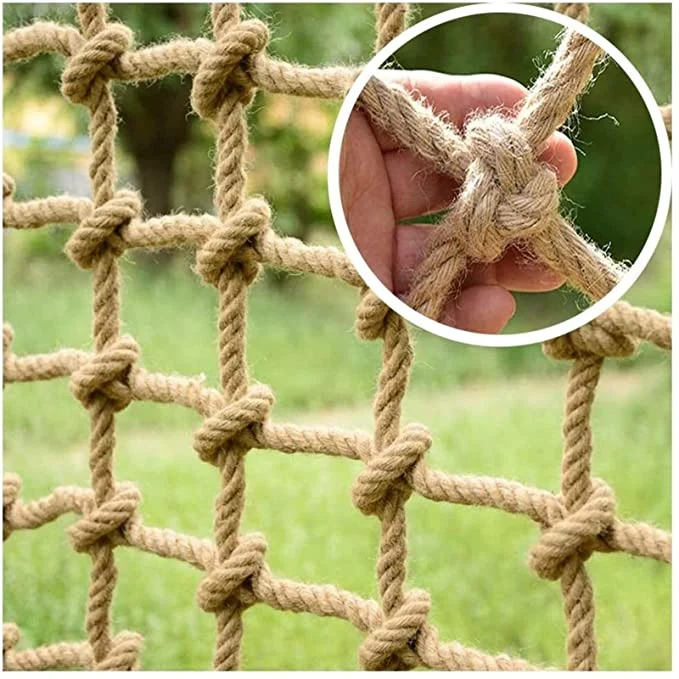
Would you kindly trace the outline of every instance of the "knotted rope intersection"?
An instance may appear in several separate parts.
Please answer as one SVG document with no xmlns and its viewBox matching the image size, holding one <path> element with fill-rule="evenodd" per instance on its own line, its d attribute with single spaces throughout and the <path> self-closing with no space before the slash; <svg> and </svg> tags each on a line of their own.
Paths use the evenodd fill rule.
<svg viewBox="0 0 679 679">
<path fill-rule="evenodd" d="M 117 577 L 114 549 L 130 547 L 190 564 L 205 573 L 196 595 L 198 606 L 216 617 L 215 669 L 238 668 L 244 609 L 262 602 L 276 609 L 345 619 L 366 635 L 357 655 L 364 669 L 535 669 L 525 660 L 442 642 L 428 619 L 431 602 L 427 592 L 406 588 L 406 503 L 413 491 L 433 501 L 492 507 L 528 517 L 538 524 L 542 532 L 529 557 L 529 564 L 541 578 L 560 579 L 568 628 L 568 668 L 593 669 L 596 664 L 592 587 L 583 564 L 596 551 L 618 551 L 670 562 L 671 535 L 650 525 L 618 520 L 612 490 L 589 474 L 592 451 L 590 413 L 604 357 L 631 355 L 642 340 L 670 349 L 670 318 L 620 302 L 593 323 L 544 346 L 549 357 L 572 360 L 567 397 L 561 491 L 559 495 L 502 479 L 449 474 L 429 468 L 425 459 L 433 440 L 423 424 L 401 424 L 401 410 L 413 356 L 409 332 L 404 322 L 368 291 L 342 252 L 278 236 L 271 227 L 271 211 L 264 200 L 245 195 L 246 114 L 256 88 L 301 96 L 342 97 L 355 75 L 355 69 L 301 67 L 273 60 L 265 53 L 269 30 L 258 20 L 242 19 L 237 5 L 213 5 L 211 15 L 214 40 L 179 40 L 133 51 L 131 30 L 109 20 L 105 5 L 79 5 L 80 29 L 42 22 L 6 33 L 3 46 L 6 64 L 51 50 L 67 57 L 61 92 L 90 113 L 92 200 L 65 196 L 15 202 L 13 179 L 3 177 L 4 228 L 38 228 L 51 223 L 78 223 L 65 251 L 78 266 L 93 272 L 93 351 L 66 349 L 47 354 L 19 356 L 12 351 L 13 332 L 8 324 L 3 331 L 3 374 L 6 383 L 70 377 L 71 392 L 90 413 L 90 488 L 62 486 L 43 498 L 23 502 L 20 477 L 8 472 L 3 481 L 3 539 L 18 530 L 35 529 L 71 512 L 80 517 L 67 531 L 74 551 L 88 554 L 92 561 L 85 640 L 19 650 L 20 631 L 13 623 L 3 625 L 4 668 L 22 670 L 77 668 L 121 670 L 139 668 L 142 637 L 133 631 L 113 632 L 111 614 Z M 374 405 L 374 433 L 276 423 L 271 416 L 275 398 L 267 386 L 249 382 L 245 352 L 247 291 L 264 265 L 342 279 L 360 292 L 356 329 L 362 340 L 383 340 L 383 358 Z M 266 448 L 284 452 L 343 456 L 363 463 L 352 490 L 356 508 L 381 522 L 381 536 L 377 567 L 379 602 L 327 585 L 305 584 L 273 576 L 266 562 L 267 542 L 263 535 L 239 533 L 245 492 L 244 458 L 249 450 Z M 174 215 L 143 220 L 137 194 L 117 189 L 114 156 L 116 112 L 109 82 L 146 80 L 177 72 L 195 75 L 191 101 L 196 112 L 216 127 L 215 215 Z M 188 246 L 196 248 L 196 272 L 218 292 L 220 390 L 207 388 L 201 380 L 150 373 L 140 363 L 140 349 L 132 338 L 120 335 L 119 257 L 128 249 Z M 213 542 L 143 524 L 139 489 L 114 476 L 115 414 L 135 401 L 174 403 L 195 410 L 204 420 L 194 436 L 195 452 L 219 471 L 222 487 L 216 500 Z M 376 7 L 378 48 L 405 27 L 406 6 L 385 4 Z M 516 134 L 504 121 L 496 120 L 500 134 Z"/>
<path fill-rule="evenodd" d="M 529 92 L 515 116 L 494 112 L 471 116 L 462 132 L 443 121 L 430 109 L 399 86 L 388 85 L 373 75 L 359 96 L 357 105 L 367 113 L 373 122 L 406 148 L 418 154 L 432 167 L 454 179 L 462 187 L 450 210 L 428 241 L 425 256 L 414 272 L 413 283 L 405 301 L 416 310 L 436 320 L 442 313 L 445 302 L 460 284 L 471 261 L 490 263 L 498 260 L 510 244 L 521 244 L 527 252 L 559 273 L 576 289 L 592 300 L 600 300 L 616 286 L 625 270 L 582 236 L 559 212 L 559 188 L 554 168 L 538 159 L 550 135 L 565 123 L 579 96 L 591 81 L 593 70 L 603 54 L 601 48 L 576 31 L 570 29 L 565 34 L 550 66 Z M 587 17 L 587 10 L 581 5 L 567 3 L 560 6 L 561 11 L 583 22 Z"/>
</svg>

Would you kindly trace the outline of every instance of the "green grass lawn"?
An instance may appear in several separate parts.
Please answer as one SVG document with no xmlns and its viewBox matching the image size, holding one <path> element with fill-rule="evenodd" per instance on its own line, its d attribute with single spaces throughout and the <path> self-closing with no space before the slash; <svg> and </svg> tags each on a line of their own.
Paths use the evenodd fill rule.
<svg viewBox="0 0 679 679">
<path fill-rule="evenodd" d="M 567 365 L 545 360 L 538 347 L 501 350 L 466 347 L 415 332 L 416 356 L 406 418 L 426 423 L 435 438 L 429 463 L 448 472 L 503 476 L 558 491 L 561 417 Z M 408 586 L 428 589 L 433 599 L 431 618 L 445 640 L 453 639 L 496 653 L 506 651 L 549 666 L 563 666 L 565 632 L 558 584 L 541 581 L 526 567 L 527 553 L 539 533 L 528 519 L 505 515 L 495 510 L 438 505 L 414 496 L 408 504 L 410 557 Z M 275 420 L 370 428 L 370 402 L 380 361 L 380 344 L 359 342 L 352 330 L 356 294 L 338 283 L 297 278 L 282 291 L 265 284 L 255 286 L 251 298 L 248 348 L 253 378 L 271 385 L 276 394 Z M 377 520 L 365 517 L 351 504 L 350 489 L 360 464 L 346 460 L 253 451 L 247 459 L 248 492 L 243 531 L 264 531 L 270 544 L 267 559 L 276 575 L 307 582 L 333 584 L 375 598 L 374 565 L 378 539 Z M 595 472 L 615 489 L 620 515 L 670 527 L 670 439 L 669 358 L 647 347 L 634 361 L 608 362 L 595 412 Z M 142 512 L 146 523 L 209 538 L 217 476 L 213 467 L 200 462 L 190 446 L 198 417 L 178 407 L 135 404 L 119 415 L 118 479 L 136 481 L 143 495 Z M 181 259 L 153 276 L 146 263 L 129 259 L 124 266 L 124 327 L 142 346 L 142 364 L 149 369 L 188 375 L 203 374 L 216 387 L 215 293 L 187 273 L 188 263 Z M 214 618 L 197 608 L 194 594 L 201 575 L 186 565 L 121 548 L 117 553 L 121 576 L 114 608 L 115 630 L 134 629 L 145 636 L 143 663 L 147 669 L 197 669 L 210 667 L 214 638 Z M 64 530 L 75 519 L 70 515 L 38 531 L 14 533 L 4 548 L 4 618 L 20 625 L 27 646 L 82 638 L 89 559 L 70 550 Z M 665 565 L 621 555 L 596 555 L 589 566 L 595 586 L 601 667 L 608 669 L 668 669 L 670 665 L 670 569 Z M 4 402 L 5 469 L 23 476 L 25 501 L 42 496 L 60 484 L 87 484 L 87 415 L 68 393 L 66 380 L 6 387 Z M 39 259 L 5 268 L 5 317 L 16 329 L 16 353 L 49 351 L 63 345 L 90 348 L 89 278 L 64 262 L 47 265 Z M 259 605 L 245 614 L 244 666 L 249 669 L 354 669 L 361 636 L 347 622 L 276 612 Z M 635 288 L 631 301 L 668 308 L 665 258 Z"/>
<path fill-rule="evenodd" d="M 410 533 L 410 585 L 428 589 L 433 601 L 431 617 L 445 639 L 453 639 L 491 651 L 522 655 L 536 663 L 563 666 L 564 627 L 558 584 L 538 580 L 526 566 L 527 551 L 539 533 L 529 520 L 488 509 L 438 505 L 414 496 L 408 506 Z M 375 597 L 373 568 L 378 538 L 377 521 L 363 516 L 351 505 L 350 490 L 359 463 L 342 459 L 253 451 L 247 458 L 248 491 L 244 530 L 264 531 L 269 543 L 268 560 L 275 574 L 307 582 L 332 583 L 365 596 Z M 415 394 L 408 402 L 407 418 L 427 423 L 435 437 L 429 463 L 450 472 L 500 475 L 550 489 L 558 489 L 563 380 L 533 378 L 508 384 L 471 385 L 455 390 Z M 620 515 L 670 527 L 669 382 L 666 364 L 634 373 L 608 372 L 602 385 L 594 420 L 596 436 L 595 474 L 606 479 L 616 492 Z M 196 607 L 193 597 L 201 575 L 184 564 L 122 548 L 116 551 L 121 575 L 114 611 L 116 631 L 127 627 L 145 635 L 144 666 L 149 669 L 196 669 L 209 667 L 214 640 L 214 619 Z M 71 552 L 64 530 L 74 519 L 70 516 L 38 531 L 14 533 L 5 545 L 5 619 L 18 622 L 29 645 L 82 638 L 89 558 Z M 191 448 L 191 430 L 199 424 L 196 416 L 187 428 L 139 427 L 138 412 L 143 406 L 134 405 L 121 415 L 117 465 L 118 479 L 137 481 L 143 495 L 144 522 L 209 538 L 213 497 L 217 490 L 216 470 L 198 460 Z M 623 555 L 594 555 L 589 564 L 595 586 L 601 666 L 607 669 L 668 669 L 670 665 L 670 567 Z M 245 613 L 244 667 L 250 669 L 355 669 L 360 635 L 346 622 L 278 612 L 259 606 Z M 79 440 L 55 446 L 46 435 L 23 432 L 11 421 L 6 428 L 7 450 L 4 466 L 24 477 L 24 499 L 40 497 L 59 484 L 87 483 L 86 415 L 73 406 L 72 426 L 80 430 Z M 289 414 L 292 421 L 370 427 L 368 407 L 343 407 Z M 58 401 L 69 402 L 64 382 L 50 384 L 51 397 L 42 402 L 40 418 Z M 9 412 L 26 395 L 22 386 L 9 386 L 5 392 Z M 149 406 L 172 413 L 178 408 Z"/>
</svg>

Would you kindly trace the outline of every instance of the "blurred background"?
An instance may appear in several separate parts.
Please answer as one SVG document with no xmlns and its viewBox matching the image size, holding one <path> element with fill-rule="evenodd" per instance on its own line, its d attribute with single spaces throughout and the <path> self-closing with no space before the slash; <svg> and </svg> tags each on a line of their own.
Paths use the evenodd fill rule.
<svg viewBox="0 0 679 679">
<path fill-rule="evenodd" d="M 435 437 L 429 463 L 446 471 L 504 476 L 557 491 L 561 441 L 559 430 L 567 365 L 545 360 L 538 346 L 495 350 L 456 345 L 415 330 L 416 357 L 405 419 L 425 422 Z M 415 497 L 410 502 L 410 584 L 432 592 L 432 619 L 445 639 L 524 656 L 536 663 L 563 666 L 564 624 L 558 585 L 538 581 L 526 566 L 526 556 L 539 531 L 527 520 L 486 509 L 438 506 Z M 248 348 L 253 378 L 271 385 L 277 396 L 275 420 L 371 428 L 369 407 L 380 362 L 379 343 L 359 343 L 352 331 L 356 292 L 334 281 L 269 272 L 252 288 Z M 373 569 L 378 537 L 377 522 L 363 517 L 350 503 L 350 489 L 359 467 L 349 461 L 254 451 L 248 457 L 248 496 L 244 529 L 267 534 L 271 568 L 280 576 L 311 582 L 330 582 L 365 596 L 376 596 Z M 586 98 L 575 129 L 581 168 L 565 193 L 578 224 L 620 258 L 631 258 L 650 227 L 658 178 L 656 146 L 648 141 L 648 119 L 611 63 Z M 645 347 L 635 359 L 607 364 L 595 411 L 595 473 L 615 488 L 620 514 L 670 527 L 669 356 Z M 120 184 L 140 188 L 148 215 L 179 211 L 211 212 L 213 131 L 189 109 L 191 79 L 174 76 L 157 83 L 114 87 L 120 114 L 119 154 Z M 258 93 L 251 111 L 250 191 L 264 194 L 274 205 L 276 230 L 316 243 L 337 244 L 326 192 L 327 147 L 339 104 Z M 4 68 L 4 168 L 17 180 L 16 200 L 60 193 L 87 195 L 87 116 L 58 95 L 63 58 L 46 56 Z M 147 369 L 187 375 L 203 374 L 216 387 L 216 298 L 191 271 L 191 252 L 133 253 L 123 257 L 125 330 L 139 341 Z M 217 480 L 214 469 L 199 462 L 190 444 L 199 420 L 192 412 L 136 403 L 120 415 L 117 478 L 134 480 L 142 490 L 144 522 L 209 538 Z M 16 330 L 16 353 L 46 352 L 61 346 L 90 348 L 90 276 L 75 268 L 60 251 L 74 226 L 4 233 L 4 316 Z M 144 666 L 155 669 L 200 669 L 210 666 L 215 620 L 197 609 L 193 596 L 201 575 L 182 564 L 118 549 L 121 577 L 114 612 L 116 629 L 138 629 L 145 637 Z M 28 646 L 82 637 L 89 561 L 69 549 L 64 531 L 72 516 L 35 532 L 15 533 L 4 546 L 4 619 L 18 622 Z M 670 665 L 670 568 L 618 555 L 596 555 L 591 561 L 603 669 L 668 669 Z M 68 393 L 66 381 L 7 386 L 4 401 L 5 469 L 24 476 L 24 499 L 40 497 L 59 484 L 87 484 L 87 415 Z M 399 53 L 397 62 L 455 72 L 497 71 L 530 85 L 555 48 L 555 29 L 501 15 L 501 22 L 469 23 L 453 37 L 432 37 Z M 313 64 L 360 64 L 370 57 L 374 34 L 371 5 L 253 4 L 246 11 L 268 22 L 273 32 L 270 53 L 290 61 Z M 243 666 L 249 669 L 354 669 L 360 637 L 347 623 L 255 608 L 247 612 Z M 591 23 L 636 65 L 660 104 L 670 99 L 670 4 L 594 5 Z M 180 34 L 195 37 L 208 34 L 207 6 L 192 4 L 115 4 L 111 13 L 134 29 L 138 46 Z M 653 261 L 627 297 L 631 302 L 670 311 L 670 236 L 668 228 Z M 65 4 L 4 4 L 4 31 L 40 18 L 73 22 L 74 10 Z M 574 300 L 560 290 L 553 305 L 538 295 L 518 301 L 523 315 L 511 330 L 522 330 L 539 313 L 543 326 L 555 322 Z M 456 5 L 416 6 L 415 20 Z"/>
</svg>

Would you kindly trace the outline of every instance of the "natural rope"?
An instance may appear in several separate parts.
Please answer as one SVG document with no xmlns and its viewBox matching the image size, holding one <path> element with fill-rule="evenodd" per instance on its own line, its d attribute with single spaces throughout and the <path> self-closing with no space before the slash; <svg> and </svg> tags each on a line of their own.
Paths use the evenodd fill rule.
<svg viewBox="0 0 679 679">
<path fill-rule="evenodd" d="M 15 181 L 3 176 L 4 228 L 27 229 L 54 223 L 78 223 L 65 249 L 76 264 L 92 272 L 94 283 L 94 331 L 92 352 L 64 349 L 52 353 L 22 356 L 13 353 L 11 326 L 3 327 L 3 372 L 5 384 L 70 377 L 71 393 L 91 412 L 91 488 L 64 486 L 39 499 L 23 501 L 19 476 L 6 473 L 3 485 L 3 539 L 15 531 L 38 528 L 72 512 L 80 518 L 67 529 L 74 551 L 88 553 L 94 561 L 86 620 L 87 640 L 19 650 L 19 629 L 11 623 L 3 626 L 3 660 L 5 669 L 25 670 L 77 668 L 118 670 L 139 668 L 142 638 L 134 632 L 113 633 L 110 614 L 117 576 L 113 550 L 129 547 L 186 563 L 206 573 L 196 592 L 198 606 L 216 617 L 217 640 L 214 664 L 219 670 L 239 667 L 243 610 L 261 602 L 275 609 L 345 619 L 365 635 L 357 656 L 365 669 L 401 669 L 422 666 L 442 670 L 536 670 L 523 659 L 485 653 L 453 642 L 443 643 L 428 619 L 431 602 L 427 592 L 408 588 L 405 505 L 412 492 L 433 501 L 494 508 L 530 518 L 542 531 L 528 562 L 540 577 L 561 580 L 568 631 L 568 667 L 591 670 L 596 661 L 592 591 L 583 563 L 595 552 L 617 551 L 670 563 L 671 536 L 657 527 L 617 519 L 612 491 L 602 482 L 590 478 L 592 447 L 590 412 L 604 357 L 631 355 L 642 340 L 671 349 L 671 323 L 669 317 L 620 302 L 589 325 L 544 345 L 545 354 L 572 361 L 564 426 L 565 443 L 560 494 L 497 478 L 456 475 L 431 469 L 425 460 L 433 440 L 424 425 L 400 422 L 413 354 L 407 325 L 365 287 L 343 252 L 277 236 L 271 228 L 271 211 L 264 200 L 245 195 L 246 113 L 256 87 L 311 96 L 341 97 L 356 73 L 347 69 L 310 69 L 273 61 L 266 54 L 267 28 L 257 20 L 242 20 L 238 7 L 214 5 L 211 16 L 214 40 L 181 40 L 132 52 L 130 29 L 108 22 L 104 5 L 79 6 L 80 32 L 71 27 L 39 23 L 7 33 L 3 46 L 7 63 L 52 50 L 69 57 L 63 80 L 63 94 L 90 111 L 92 200 L 64 196 L 14 202 Z M 247 291 L 263 264 L 341 279 L 360 290 L 356 329 L 361 339 L 383 341 L 383 358 L 374 405 L 374 433 L 276 423 L 271 417 L 274 396 L 267 386 L 249 383 L 245 353 Z M 352 493 L 355 506 L 381 523 L 377 573 L 379 602 L 327 585 L 303 584 L 273 576 L 266 562 L 267 539 L 257 533 L 239 533 L 245 490 L 244 457 L 252 448 L 346 457 L 361 462 Z M 142 220 L 139 196 L 116 187 L 113 153 L 117 121 L 109 81 L 156 78 L 174 72 L 195 74 L 191 101 L 196 111 L 216 126 L 215 215 L 175 215 Z M 120 335 L 118 259 L 127 249 L 185 247 L 196 249 L 196 271 L 219 293 L 219 349 L 220 391 L 206 387 L 201 379 L 151 373 L 140 366 L 140 349 L 132 338 Z M 114 414 L 135 401 L 177 404 L 194 410 L 204 419 L 193 439 L 198 457 L 218 468 L 222 485 L 215 504 L 214 542 L 143 524 L 139 489 L 129 482 L 116 482 L 113 468 Z M 439 158 L 456 158 L 460 176 L 471 166 L 467 144 L 447 129 L 437 139 L 442 123 L 425 112 L 419 117 L 421 134 L 410 142 Z M 377 8 L 378 48 L 404 28 L 404 7 L 383 5 Z M 532 149 L 543 141 L 553 121 L 542 128 L 526 123 Z"/>
<path fill-rule="evenodd" d="M 388 86 L 375 77 L 371 78 L 359 99 L 360 106 L 366 110 L 375 124 L 389 133 L 404 147 L 415 151 L 433 167 L 450 175 L 463 185 L 447 216 L 429 239 L 426 255 L 414 274 L 414 281 L 407 299 L 408 305 L 431 318 L 438 319 L 449 296 L 459 286 L 471 260 L 489 262 L 499 259 L 509 244 L 518 242 L 591 299 L 598 300 L 610 292 L 620 279 L 625 270 L 587 241 L 559 213 L 559 190 L 554 169 L 537 159 L 548 137 L 565 122 L 579 95 L 588 84 L 594 67 L 602 53 L 600 48 L 576 31 L 567 31 L 549 68 L 533 87 L 513 119 L 501 113 L 478 114 L 466 123 L 464 136 L 398 86 Z"/>
</svg>

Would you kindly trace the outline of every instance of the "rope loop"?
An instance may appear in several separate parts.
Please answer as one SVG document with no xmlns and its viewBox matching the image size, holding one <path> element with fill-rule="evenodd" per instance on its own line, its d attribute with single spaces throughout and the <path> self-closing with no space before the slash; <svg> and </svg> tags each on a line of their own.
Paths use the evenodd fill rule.
<svg viewBox="0 0 679 679">
<path fill-rule="evenodd" d="M 84 364 L 73 372 L 70 387 L 73 395 L 88 409 L 98 395 L 103 395 L 109 399 L 116 411 L 125 409 L 133 399 L 133 394 L 129 384 L 129 375 L 140 354 L 139 345 L 130 336 L 123 336 L 101 352 L 95 354 Z"/>
<path fill-rule="evenodd" d="M 15 183 L 12 177 L 8 173 L 3 173 L 3 200 L 8 198 L 12 198 L 15 191 L 16 187 Z"/>
<path fill-rule="evenodd" d="M 565 335 L 553 339 L 543 343 L 543 352 L 546 356 L 558 360 L 571 360 L 590 356 L 603 357 L 628 357 L 634 354 L 638 348 L 639 341 L 626 333 L 626 328 L 619 315 L 615 309 L 611 308 L 591 322 Z"/>
<path fill-rule="evenodd" d="M 592 492 L 582 506 L 570 513 L 564 511 L 564 517 L 545 529 L 536 545 L 532 548 L 529 557 L 529 566 L 542 578 L 552 580 L 559 579 L 570 559 L 576 557 L 585 562 L 612 528 L 615 520 L 615 497 L 609 486 L 599 479 L 594 479 L 592 486 Z"/>
<path fill-rule="evenodd" d="M 221 107 L 229 94 L 236 92 L 244 103 L 249 103 L 254 93 L 254 84 L 247 73 L 248 60 L 265 49 L 270 37 L 268 27 L 260 20 L 253 19 L 240 22 L 226 30 L 217 32 L 216 40 L 207 56 L 201 61 L 194 79 L 191 97 L 192 107 L 203 119 L 215 119 Z"/>
<path fill-rule="evenodd" d="M 211 234 L 209 238 L 197 253 L 196 270 L 206 282 L 217 287 L 223 271 L 230 263 L 240 267 L 248 284 L 255 279 L 260 267 L 257 252 L 257 242 L 271 225 L 271 211 L 267 202 L 260 198 L 249 198 L 237 213 Z"/>
<path fill-rule="evenodd" d="M 12 532 L 11 514 L 13 508 L 19 497 L 22 483 L 21 479 L 18 475 L 11 473 L 6 473 L 3 478 L 3 541 L 8 539 Z"/>
<path fill-rule="evenodd" d="M 3 323 L 3 372 L 4 376 L 3 385 L 3 389 L 7 382 L 8 374 L 8 366 L 12 357 L 12 353 L 11 346 L 14 339 L 14 332 L 12 326 L 8 323 Z"/>
<path fill-rule="evenodd" d="M 367 341 L 371 341 L 384 337 L 388 321 L 388 317 L 391 312 L 390 308 L 369 288 L 364 287 L 361 292 L 361 298 L 357 310 L 357 316 L 355 324 L 355 329 L 359 338 Z"/>
<path fill-rule="evenodd" d="M 227 405 L 215 414 L 207 418 L 196 432 L 194 436 L 194 448 L 201 459 L 218 467 L 220 451 L 241 436 L 248 430 L 253 430 L 256 426 L 261 425 L 268 419 L 271 408 L 274 402 L 274 396 L 269 387 L 261 384 L 255 384 L 250 386 L 245 396 Z"/>
<path fill-rule="evenodd" d="M 108 24 L 100 31 L 85 41 L 77 52 L 70 58 L 62 75 L 62 94 L 72 102 L 76 104 L 95 105 L 101 93 L 101 88 L 109 78 L 114 77 L 120 56 L 126 52 L 132 43 L 133 33 L 129 28 L 121 24 L 114 23 Z"/>
<path fill-rule="evenodd" d="M 94 669 L 98 671 L 127 671 L 139 669 L 139 657 L 143 643 L 143 639 L 141 635 L 130 631 L 123 631 L 114 637 L 112 641 L 110 650 L 107 654 L 101 661 L 97 663 Z"/>
<path fill-rule="evenodd" d="M 225 606 L 231 599 L 235 599 L 240 603 L 252 599 L 252 593 L 248 588 L 250 579 L 258 573 L 263 566 L 267 545 L 265 537 L 260 532 L 239 537 L 237 545 L 226 561 L 216 565 L 201 582 L 197 591 L 197 602 L 201 609 L 207 612 L 216 612 Z"/>
<path fill-rule="evenodd" d="M 518 240 L 531 240 L 546 231 L 559 213 L 559 189 L 555 172 L 547 165 L 537 160 L 528 141 L 516 122 L 500 114 L 496 114 L 477 116 L 468 123 L 465 133 L 465 141 L 473 161 L 469 167 L 459 207 L 460 222 L 456 230 L 469 256 L 480 261 L 493 261 L 499 259 L 509 244 Z"/>
<path fill-rule="evenodd" d="M 133 518 L 136 514 L 141 500 L 141 495 L 139 489 L 131 483 L 120 483 L 116 487 L 112 497 L 101 504 L 97 506 L 92 503 L 84 516 L 69 528 L 68 532 L 72 546 L 78 552 L 86 552 L 94 545 L 104 540 L 109 541 L 123 537 L 124 528 Z"/>
<path fill-rule="evenodd" d="M 359 662 L 364 669 L 370 671 L 385 670 L 403 666 L 398 656 L 402 653 L 411 650 L 414 646 L 419 633 L 426 623 L 431 605 L 430 597 L 424 590 L 414 589 L 406 593 L 401 604 L 395 612 L 369 633 L 359 649 Z"/>
<path fill-rule="evenodd" d="M 106 250 L 111 251 L 117 257 L 122 255 L 125 249 L 125 244 L 120 234 L 121 228 L 129 224 L 133 219 L 138 218 L 141 212 L 141 200 L 136 192 L 128 190 L 121 190 L 116 192 L 112 199 L 97 208 L 88 216 L 84 219 L 68 241 L 65 248 L 66 253 L 81 269 L 91 269 L 96 261 Z"/>
<path fill-rule="evenodd" d="M 14 650 L 18 644 L 21 636 L 19 629 L 15 623 L 3 623 L 3 657 L 5 652 Z M 5 664 L 3 661 L 3 667 Z"/>
<path fill-rule="evenodd" d="M 386 495 L 396 484 L 409 490 L 409 486 L 405 482 L 408 476 L 414 468 L 424 457 L 431 446 L 432 438 L 427 428 L 420 424 L 414 423 L 407 425 L 392 444 L 380 451 L 376 451 L 356 478 L 352 491 L 353 502 L 360 511 L 367 515 L 377 514 Z"/>
</svg>

